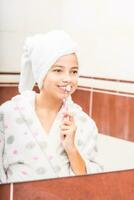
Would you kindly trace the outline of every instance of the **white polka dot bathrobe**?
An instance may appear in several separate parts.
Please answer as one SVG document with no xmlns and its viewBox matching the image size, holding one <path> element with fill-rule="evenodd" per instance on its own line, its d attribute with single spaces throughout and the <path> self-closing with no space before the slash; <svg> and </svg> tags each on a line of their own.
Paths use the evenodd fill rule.
<svg viewBox="0 0 134 200">
<path fill-rule="evenodd" d="M 74 174 L 71 168 L 69 160 L 66 153 L 63 148 L 61 144 L 60 137 L 60 128 L 61 122 L 63 115 L 63 106 L 58 113 L 49 133 L 50 134 L 45 133 L 43 128 L 36 114 L 35 109 L 35 97 L 36 93 L 32 91 L 27 91 L 19 95 L 15 96 L 9 101 L 1 105 L 0 112 L 0 183 L 4 183 L 35 180 L 45 179 L 58 177 L 73 176 Z M 75 138 L 75 143 L 79 152 L 84 160 L 85 160 L 87 171 L 90 174 L 100 172 L 102 171 L 101 165 L 97 163 L 96 158 L 97 149 L 96 145 L 97 135 L 97 130 L 96 126 L 94 122 L 87 114 L 82 111 L 81 107 L 76 104 L 70 99 L 70 104 L 69 102 L 70 109 L 73 114 L 77 127 Z"/>
</svg>

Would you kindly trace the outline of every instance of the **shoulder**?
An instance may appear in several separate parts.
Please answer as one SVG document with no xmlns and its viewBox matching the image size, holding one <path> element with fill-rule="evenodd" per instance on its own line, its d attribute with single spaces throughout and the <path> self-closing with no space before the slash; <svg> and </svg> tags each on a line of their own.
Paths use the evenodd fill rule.
<svg viewBox="0 0 134 200">
<path fill-rule="evenodd" d="M 36 93 L 33 91 L 28 91 L 30 90 L 26 91 L 25 91 L 22 93 L 13 97 L 11 100 L 14 102 L 18 102 L 22 100 L 27 100 L 27 101 L 35 96 Z"/>
<path fill-rule="evenodd" d="M 24 103 L 24 100 L 28 100 L 27 101 L 33 97 L 34 94 L 35 96 L 35 92 L 31 91 L 27 91 L 21 94 L 19 94 L 13 97 L 12 98 L 1 105 L 0 106 L 0 113 L 12 113 L 10 112 L 14 110 L 12 109 L 15 109 L 17 104 L 22 103 Z"/>
<path fill-rule="evenodd" d="M 9 100 L 3 103 L 0 107 L 0 113 L 3 112 L 9 111 L 12 107 L 13 105 L 12 99 L 10 100 Z"/>
<path fill-rule="evenodd" d="M 86 125 L 87 124 L 89 126 L 96 127 L 96 125 L 94 121 L 87 113 L 83 111 L 82 107 L 77 104 L 74 103 L 75 108 L 73 114 L 74 112 L 74 115 L 77 121 L 79 121 L 83 124 Z"/>
</svg>

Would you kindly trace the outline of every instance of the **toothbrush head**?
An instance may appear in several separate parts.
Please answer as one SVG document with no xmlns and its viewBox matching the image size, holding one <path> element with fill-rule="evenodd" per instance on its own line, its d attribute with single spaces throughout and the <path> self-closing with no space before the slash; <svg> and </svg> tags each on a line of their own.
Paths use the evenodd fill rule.
<svg viewBox="0 0 134 200">
<path fill-rule="evenodd" d="M 69 92 L 71 91 L 71 86 L 69 85 L 66 86 L 66 91 Z"/>
</svg>

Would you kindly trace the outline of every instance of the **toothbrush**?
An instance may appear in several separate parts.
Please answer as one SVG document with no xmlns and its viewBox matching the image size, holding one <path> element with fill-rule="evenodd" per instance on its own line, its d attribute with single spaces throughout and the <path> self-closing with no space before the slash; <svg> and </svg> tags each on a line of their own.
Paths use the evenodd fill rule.
<svg viewBox="0 0 134 200">
<path fill-rule="evenodd" d="M 68 111 L 68 107 L 66 98 L 64 98 L 63 103 L 63 120 L 64 118 L 65 117 L 66 117 L 68 121 L 70 119 L 69 116 L 65 116 L 66 115 L 66 114 Z M 68 93 L 71 91 L 71 86 L 69 85 L 68 84 L 65 88 L 65 92 Z M 66 137 L 64 134 L 64 139 Z"/>
<path fill-rule="evenodd" d="M 63 101 L 64 102 L 63 107 L 63 113 L 66 113 L 68 110 L 68 106 L 66 101 L 66 97 Z M 66 90 L 64 91 L 69 93 L 71 90 L 71 86 L 69 85 L 67 85 L 65 89 Z"/>
</svg>

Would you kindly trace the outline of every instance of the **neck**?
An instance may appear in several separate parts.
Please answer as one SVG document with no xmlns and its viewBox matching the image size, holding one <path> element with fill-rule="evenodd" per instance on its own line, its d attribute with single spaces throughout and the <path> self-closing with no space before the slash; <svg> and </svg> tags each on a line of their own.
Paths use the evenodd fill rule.
<svg viewBox="0 0 134 200">
<path fill-rule="evenodd" d="M 40 92 L 36 97 L 36 106 L 37 108 L 47 110 L 49 112 L 58 112 L 61 107 L 63 103 L 63 101 L 58 99 L 52 98 L 51 96 L 47 95 L 46 95 L 42 92 Z"/>
</svg>

